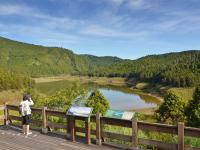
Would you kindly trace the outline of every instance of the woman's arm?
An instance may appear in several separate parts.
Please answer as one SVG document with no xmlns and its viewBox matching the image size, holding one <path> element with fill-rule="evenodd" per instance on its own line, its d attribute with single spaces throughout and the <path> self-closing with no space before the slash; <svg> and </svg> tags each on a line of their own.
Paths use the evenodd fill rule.
<svg viewBox="0 0 200 150">
<path fill-rule="evenodd" d="M 32 105 L 34 105 L 34 103 L 30 97 L 29 102 L 30 107 Z"/>
</svg>

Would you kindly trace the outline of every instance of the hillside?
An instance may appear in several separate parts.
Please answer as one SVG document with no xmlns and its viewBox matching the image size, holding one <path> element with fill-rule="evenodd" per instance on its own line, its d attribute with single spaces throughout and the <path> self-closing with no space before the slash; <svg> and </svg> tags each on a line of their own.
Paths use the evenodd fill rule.
<svg viewBox="0 0 200 150">
<path fill-rule="evenodd" d="M 130 78 L 133 77 L 143 81 L 150 81 L 156 83 L 165 83 L 169 85 L 180 87 L 192 86 L 200 83 L 200 51 L 198 50 L 190 50 L 192 51 L 187 51 L 176 53 L 171 53 L 160 55 L 156 55 L 148 56 L 141 58 L 137 60 L 121 63 L 112 67 L 112 71 L 113 71 L 112 75 L 115 76 L 120 74 L 124 74 Z M 110 74 L 111 76 L 111 71 Z"/>
<path fill-rule="evenodd" d="M 0 37 L 0 68 L 13 71 L 22 74 L 27 74 L 31 76 L 44 76 L 65 74 L 80 75 L 98 76 L 121 77 L 134 78 L 138 80 L 146 81 L 150 81 L 156 83 L 162 83 L 179 87 L 192 86 L 195 84 L 200 83 L 200 50 L 195 50 L 187 51 L 176 53 L 171 53 L 160 55 L 154 55 L 148 56 L 135 60 L 125 60 L 115 57 L 100 57 L 89 55 L 78 55 L 67 49 L 55 47 L 47 47 L 29 44 L 24 43 L 15 41 Z"/>
<path fill-rule="evenodd" d="M 1 68 L 0 73 L 0 92 L 5 91 L 3 90 L 8 90 L 13 89 L 17 90 L 33 87 L 35 83 L 29 76 L 16 74 L 9 71 L 3 70 Z M 1 100 L 0 102 L 1 104 Z"/>
<path fill-rule="evenodd" d="M 77 73 L 87 74 L 88 70 L 88 69 L 92 70 L 93 66 L 108 66 L 108 64 L 112 64 L 112 62 L 116 62 L 121 60 L 120 59 L 113 57 L 98 57 L 86 55 L 78 55 L 67 49 L 60 48 L 56 47 L 45 47 L 36 45 L 28 44 L 10 40 L 5 38 L 0 37 L 0 67 L 2 68 L 11 70 L 15 72 L 19 72 L 29 74 L 33 76 L 47 75 L 66 74 L 79 74 Z"/>
</svg>

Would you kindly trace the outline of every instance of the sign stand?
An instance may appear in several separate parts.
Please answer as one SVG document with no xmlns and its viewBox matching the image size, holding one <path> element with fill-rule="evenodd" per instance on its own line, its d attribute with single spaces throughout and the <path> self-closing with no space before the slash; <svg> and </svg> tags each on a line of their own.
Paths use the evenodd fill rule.
<svg viewBox="0 0 200 150">
<path fill-rule="evenodd" d="M 70 136 L 72 141 L 75 142 L 76 135 L 76 131 L 75 122 L 76 116 L 86 118 L 84 119 L 85 123 L 85 128 L 86 134 L 85 132 L 86 138 L 86 142 L 89 146 L 91 143 L 91 136 L 90 121 L 90 117 L 92 112 L 92 108 L 88 107 L 81 107 L 77 106 L 73 106 L 67 111 L 67 115 L 69 115 L 70 119 L 69 118 L 70 122 Z"/>
<path fill-rule="evenodd" d="M 90 117 L 86 118 L 85 122 L 86 136 L 86 142 L 89 146 L 91 143 L 91 139 L 90 134 L 91 136 L 90 131 L 91 133 L 90 124 Z"/>
<path fill-rule="evenodd" d="M 74 116 L 70 116 L 70 122 L 71 136 L 70 134 L 72 142 L 75 142 L 75 134 L 76 136 L 75 127 L 75 120 Z"/>
</svg>

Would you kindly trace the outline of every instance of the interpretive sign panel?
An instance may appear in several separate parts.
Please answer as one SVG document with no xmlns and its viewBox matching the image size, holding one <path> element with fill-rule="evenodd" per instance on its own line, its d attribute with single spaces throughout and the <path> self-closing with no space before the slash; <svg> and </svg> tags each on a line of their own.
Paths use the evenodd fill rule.
<svg viewBox="0 0 200 150">
<path fill-rule="evenodd" d="M 89 107 L 85 107 L 75 106 L 71 106 L 71 108 L 67 111 L 67 115 L 76 116 L 89 117 L 91 114 L 93 109 Z"/>
<path fill-rule="evenodd" d="M 120 119 L 131 120 L 133 117 L 135 113 L 136 112 L 128 112 L 117 110 L 108 110 L 105 115 L 105 117 L 113 118 Z"/>
</svg>

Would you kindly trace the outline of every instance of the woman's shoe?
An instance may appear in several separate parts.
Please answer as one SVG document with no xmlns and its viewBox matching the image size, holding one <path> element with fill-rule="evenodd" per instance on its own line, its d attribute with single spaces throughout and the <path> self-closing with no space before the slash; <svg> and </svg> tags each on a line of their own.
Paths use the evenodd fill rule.
<svg viewBox="0 0 200 150">
<path fill-rule="evenodd" d="M 25 135 L 31 135 L 33 133 L 31 132 L 30 132 Z"/>
</svg>

